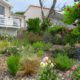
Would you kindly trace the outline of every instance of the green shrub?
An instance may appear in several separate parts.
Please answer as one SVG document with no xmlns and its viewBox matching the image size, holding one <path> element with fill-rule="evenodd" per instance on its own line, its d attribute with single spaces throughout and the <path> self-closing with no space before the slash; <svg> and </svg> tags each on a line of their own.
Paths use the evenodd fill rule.
<svg viewBox="0 0 80 80">
<path fill-rule="evenodd" d="M 48 28 L 52 25 L 51 24 L 50 20 L 46 18 L 46 19 L 43 20 L 41 24 L 41 31 L 45 31 L 49 29 Z"/>
<path fill-rule="evenodd" d="M 78 68 L 73 72 L 73 78 L 72 76 L 73 80 L 79 80 L 80 78 L 80 66 L 76 67 Z"/>
<path fill-rule="evenodd" d="M 14 37 L 7 33 L 4 33 L 0 34 L 0 39 L 2 40 L 6 40 L 10 41 L 14 39 L 16 37 Z"/>
<path fill-rule="evenodd" d="M 29 41 L 31 43 L 39 41 L 42 41 L 43 40 L 43 36 L 38 34 L 37 32 L 37 34 L 32 32 L 28 32 L 27 37 L 27 38 Z"/>
<path fill-rule="evenodd" d="M 29 19 L 27 22 L 27 30 L 30 32 L 36 32 L 34 33 L 39 32 L 40 32 L 41 28 L 40 26 L 40 22 L 41 22 L 39 18 L 35 18 L 33 19 Z"/>
<path fill-rule="evenodd" d="M 4 50 L 11 45 L 10 42 L 9 42 L 5 40 L 6 41 L 0 41 L 0 51 L 3 51 Z"/>
<path fill-rule="evenodd" d="M 57 76 L 55 72 L 54 71 L 54 67 L 51 65 L 54 63 L 46 63 L 48 64 L 44 63 L 45 67 L 42 67 L 39 73 L 38 79 L 36 80 L 56 80 Z"/>
<path fill-rule="evenodd" d="M 52 35 L 54 36 L 54 35 L 59 33 L 60 32 L 65 31 L 65 27 L 61 26 L 58 26 L 56 25 L 48 29 L 48 30 L 51 34 Z"/>
<path fill-rule="evenodd" d="M 45 51 L 43 50 L 49 50 L 52 46 L 52 44 L 50 43 L 38 42 L 34 43 L 33 42 L 33 46 L 36 51 L 41 50 Z"/>
<path fill-rule="evenodd" d="M 80 3 L 76 4 L 72 5 L 74 6 L 67 6 L 64 11 L 64 22 L 68 24 L 71 24 L 75 22 L 75 20 L 79 18 L 80 17 L 79 12 L 80 14 L 80 6 L 79 8 Z"/>
<path fill-rule="evenodd" d="M 18 70 L 20 65 L 19 64 L 19 59 L 20 59 L 19 55 L 14 55 L 16 56 L 12 55 L 8 58 L 7 63 L 9 72 L 14 76 L 15 76 Z"/>
<path fill-rule="evenodd" d="M 78 43 L 80 42 L 80 27 L 79 26 L 73 29 L 72 30 L 72 31 L 65 36 L 65 41 L 71 45 L 75 45 L 73 44 Z"/>
<path fill-rule="evenodd" d="M 45 52 L 43 50 L 39 50 L 37 53 L 37 56 L 42 57 L 43 56 Z"/>
<path fill-rule="evenodd" d="M 65 52 L 64 55 L 60 54 L 59 53 L 55 59 L 56 63 L 56 68 L 60 69 L 61 70 L 68 70 L 69 69 L 74 65 L 75 61 L 72 59 L 70 59 L 66 54 L 65 56 Z"/>
</svg>

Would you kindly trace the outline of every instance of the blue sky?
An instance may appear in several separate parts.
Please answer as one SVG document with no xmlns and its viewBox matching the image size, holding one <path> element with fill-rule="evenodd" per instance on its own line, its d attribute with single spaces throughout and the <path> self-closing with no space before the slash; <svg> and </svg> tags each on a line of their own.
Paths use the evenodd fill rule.
<svg viewBox="0 0 80 80">
<path fill-rule="evenodd" d="M 16 12 L 17 11 L 25 11 L 29 5 L 33 4 L 34 5 L 39 5 L 39 4 L 38 0 L 9 0 L 10 4 L 13 6 L 12 11 Z M 56 8 L 60 8 L 64 5 L 63 4 L 67 4 L 72 5 L 73 1 L 74 0 L 58 0 L 56 7 Z M 45 4 L 46 7 L 50 7 L 51 3 L 51 2 L 52 1 L 48 0 Z M 67 3 L 65 3 L 65 2 L 66 2 Z"/>
</svg>

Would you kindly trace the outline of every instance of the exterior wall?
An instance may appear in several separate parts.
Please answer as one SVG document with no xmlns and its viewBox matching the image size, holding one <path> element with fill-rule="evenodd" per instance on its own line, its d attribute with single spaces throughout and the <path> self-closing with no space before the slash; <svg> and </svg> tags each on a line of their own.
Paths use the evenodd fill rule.
<svg viewBox="0 0 80 80">
<path fill-rule="evenodd" d="M 34 18 L 39 17 L 41 20 L 41 8 L 32 6 L 25 12 L 24 16 L 25 14 L 25 19 L 28 20 L 30 18 Z M 44 12 L 45 16 L 48 14 L 49 10 L 48 9 L 44 9 Z"/>
<path fill-rule="evenodd" d="M 0 3 L 0 5 L 4 7 L 5 9 L 5 15 L 3 16 L 8 17 L 12 16 L 11 15 L 11 13 L 10 9 L 11 11 L 10 7 L 9 7 L 4 4 Z"/>
<path fill-rule="evenodd" d="M 17 36 L 17 29 L 15 28 L 16 29 L 10 28 L 5 29 L 7 28 L 0 28 L 0 34 L 5 33 L 7 33 L 11 35 L 12 36 Z"/>
</svg>

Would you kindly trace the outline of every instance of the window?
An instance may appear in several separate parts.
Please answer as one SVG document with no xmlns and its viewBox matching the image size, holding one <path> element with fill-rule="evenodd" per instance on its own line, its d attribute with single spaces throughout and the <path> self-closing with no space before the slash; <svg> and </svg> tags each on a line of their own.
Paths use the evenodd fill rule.
<svg viewBox="0 0 80 80">
<path fill-rule="evenodd" d="M 0 15 L 4 15 L 4 7 L 0 5 Z"/>
</svg>

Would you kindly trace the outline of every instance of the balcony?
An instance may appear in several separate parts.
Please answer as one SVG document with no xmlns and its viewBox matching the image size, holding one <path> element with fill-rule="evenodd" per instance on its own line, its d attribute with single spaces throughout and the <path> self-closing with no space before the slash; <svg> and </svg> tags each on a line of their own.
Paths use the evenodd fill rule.
<svg viewBox="0 0 80 80">
<path fill-rule="evenodd" d="M 15 19 L 11 18 L 4 17 L 0 17 L 0 27 L 5 27 L 16 28 L 20 28 L 19 23 L 17 23 L 17 21 Z"/>
</svg>

